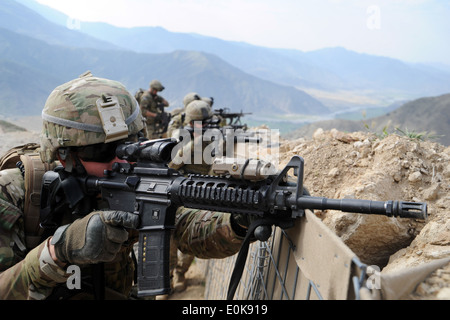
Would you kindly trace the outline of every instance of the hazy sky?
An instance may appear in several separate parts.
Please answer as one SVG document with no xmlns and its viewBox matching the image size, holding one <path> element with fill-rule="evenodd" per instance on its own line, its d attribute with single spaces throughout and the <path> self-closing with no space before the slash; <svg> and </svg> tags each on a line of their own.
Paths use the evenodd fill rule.
<svg viewBox="0 0 450 320">
<path fill-rule="evenodd" d="M 36 0 L 63 12 L 73 18 L 83 21 L 100 21 L 123 27 L 146 26 L 160 26 L 170 31 L 202 34 L 228 40 L 240 41 L 268 47 L 297 49 L 307 51 L 328 47 L 341 46 L 354 51 L 392 57 L 412 62 L 440 62 L 450 65 L 450 1 L 444 0 Z"/>
</svg>

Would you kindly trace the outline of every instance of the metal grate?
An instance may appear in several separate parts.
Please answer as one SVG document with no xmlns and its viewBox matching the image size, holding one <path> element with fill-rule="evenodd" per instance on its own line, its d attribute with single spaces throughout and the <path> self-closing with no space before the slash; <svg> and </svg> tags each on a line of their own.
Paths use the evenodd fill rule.
<svg viewBox="0 0 450 320">
<path fill-rule="evenodd" d="M 234 300 L 324 300 L 320 286 L 306 276 L 298 265 L 293 254 L 295 247 L 286 232 L 278 228 L 274 228 L 272 235 L 268 241 L 264 242 L 257 241 L 251 244 L 244 271 L 235 295 Z M 233 270 L 237 255 L 225 259 L 215 260 L 204 260 L 206 269 L 205 300 L 221 300 L 226 299 L 230 276 Z M 358 298 L 359 288 L 364 284 L 365 272 L 365 266 L 356 257 L 352 262 L 352 277 L 349 281 L 353 284 L 349 287 L 349 297 Z"/>
</svg>

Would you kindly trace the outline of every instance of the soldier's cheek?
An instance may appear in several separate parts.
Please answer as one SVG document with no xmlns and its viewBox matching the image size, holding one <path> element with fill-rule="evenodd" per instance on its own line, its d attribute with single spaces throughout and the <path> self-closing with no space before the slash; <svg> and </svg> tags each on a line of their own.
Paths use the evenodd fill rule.
<svg viewBox="0 0 450 320">
<path fill-rule="evenodd" d="M 117 157 L 107 163 L 93 162 L 84 161 L 80 159 L 80 160 L 84 167 L 88 175 L 90 175 L 98 177 L 103 177 L 104 175 L 105 170 L 112 170 L 112 168 L 113 164 L 117 162 L 122 163 L 126 163 L 127 161 L 119 159 Z"/>
</svg>

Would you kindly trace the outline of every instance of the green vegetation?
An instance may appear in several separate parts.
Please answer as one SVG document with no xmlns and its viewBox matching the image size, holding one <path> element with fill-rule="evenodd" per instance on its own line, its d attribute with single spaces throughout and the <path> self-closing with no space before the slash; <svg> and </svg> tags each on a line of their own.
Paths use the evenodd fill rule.
<svg viewBox="0 0 450 320">
<path fill-rule="evenodd" d="M 399 128 L 395 128 L 396 131 L 400 133 L 400 135 L 402 135 L 407 137 L 411 139 L 414 139 L 422 141 L 429 140 L 434 140 L 438 138 L 440 136 L 426 132 L 415 132 L 415 130 L 409 131 L 406 127 L 404 131 Z"/>
<path fill-rule="evenodd" d="M 379 139 L 383 139 L 392 134 L 396 134 L 412 139 L 422 141 L 431 140 L 435 140 L 439 138 L 440 136 L 425 131 L 423 132 L 417 132 L 414 130 L 408 130 L 410 129 L 406 128 L 403 130 L 398 127 L 395 127 L 394 132 L 389 133 L 387 125 L 382 128 L 381 132 L 372 131 L 368 124 L 364 122 L 364 128 L 365 126 L 366 130 L 373 134 Z"/>
</svg>

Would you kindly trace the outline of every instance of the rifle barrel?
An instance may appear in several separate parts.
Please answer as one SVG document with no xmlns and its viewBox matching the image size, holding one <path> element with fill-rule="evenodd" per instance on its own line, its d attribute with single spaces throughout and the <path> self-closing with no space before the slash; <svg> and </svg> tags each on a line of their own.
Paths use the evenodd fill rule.
<svg viewBox="0 0 450 320">
<path fill-rule="evenodd" d="M 305 209 L 314 209 L 325 210 L 329 209 L 334 210 L 339 210 L 344 212 L 348 212 L 370 214 L 376 214 L 406 218 L 427 219 L 427 203 L 421 203 L 402 201 L 395 201 L 391 200 L 387 201 L 362 200 L 358 199 L 330 199 L 322 197 L 316 197 L 304 196 L 299 198 L 296 201 L 298 207 Z"/>
</svg>

